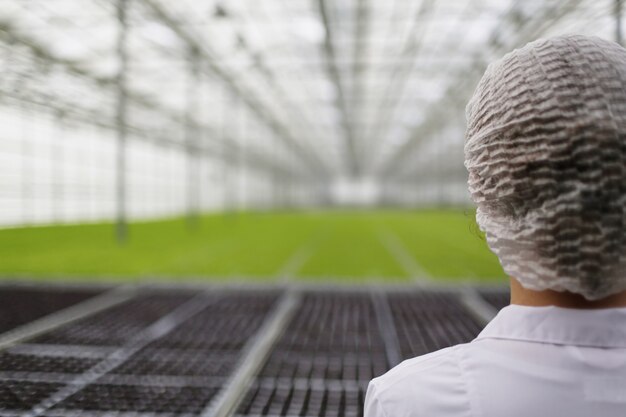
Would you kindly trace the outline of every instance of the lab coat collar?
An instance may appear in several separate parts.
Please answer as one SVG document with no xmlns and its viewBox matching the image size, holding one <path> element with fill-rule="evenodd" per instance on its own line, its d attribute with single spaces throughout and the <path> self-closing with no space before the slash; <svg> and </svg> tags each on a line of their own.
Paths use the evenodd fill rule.
<svg viewBox="0 0 626 417">
<path fill-rule="evenodd" d="M 518 340 L 541 343 L 608 348 L 626 348 L 626 308 L 618 308 L 589 310 L 569 309 L 552 306 L 542 307 L 534 307 L 515 305 L 511 305 L 502 309 L 477 337 L 475 341 L 488 338 Z"/>
</svg>

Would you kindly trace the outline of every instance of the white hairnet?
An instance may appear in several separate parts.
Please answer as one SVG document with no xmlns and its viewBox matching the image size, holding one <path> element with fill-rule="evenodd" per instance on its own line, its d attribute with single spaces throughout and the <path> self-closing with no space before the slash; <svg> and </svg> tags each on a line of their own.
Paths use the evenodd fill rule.
<svg viewBox="0 0 626 417">
<path fill-rule="evenodd" d="M 470 193 L 477 206 L 477 221 L 490 247 L 499 258 L 505 272 L 518 280 L 526 288 L 537 290 L 550 289 L 578 293 L 590 300 L 600 299 L 626 289 L 626 50 L 617 44 L 594 37 L 571 35 L 536 41 L 510 53 L 488 67 L 466 109 L 468 124 L 465 158 Z"/>
</svg>

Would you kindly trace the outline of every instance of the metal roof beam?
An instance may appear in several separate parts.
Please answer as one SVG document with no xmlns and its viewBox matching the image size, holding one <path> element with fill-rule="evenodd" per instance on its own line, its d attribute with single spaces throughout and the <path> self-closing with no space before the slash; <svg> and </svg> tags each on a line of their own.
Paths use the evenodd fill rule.
<svg viewBox="0 0 626 417">
<path fill-rule="evenodd" d="M 143 4 L 149 8 L 155 16 L 177 34 L 181 40 L 187 44 L 190 48 L 198 50 L 200 56 L 206 63 L 211 72 L 227 84 L 232 91 L 270 128 L 290 151 L 309 167 L 311 174 L 317 176 L 326 177 L 329 171 L 325 163 L 317 158 L 297 141 L 275 115 L 271 114 L 259 100 L 227 72 L 227 70 L 218 65 L 207 46 L 198 42 L 198 37 L 186 29 L 154 0 L 141 0 Z"/>
<path fill-rule="evenodd" d="M 464 104 L 459 101 L 459 97 L 467 97 L 484 71 L 487 64 L 484 60 L 478 59 L 470 69 L 462 68 L 448 88 L 442 99 L 435 105 L 430 107 L 430 111 L 424 118 L 424 122 L 415 128 L 410 135 L 409 139 L 401 145 L 381 164 L 377 174 L 382 177 L 388 179 L 406 171 L 406 165 L 410 160 L 409 156 L 418 150 L 425 139 L 444 128 L 448 122 L 449 114 L 462 108 Z M 583 0 L 569 0 L 568 4 L 549 5 L 540 13 L 535 14 L 530 22 L 520 21 L 518 11 L 514 5 L 501 20 L 501 25 L 515 25 L 518 36 L 508 42 L 502 42 L 499 38 L 500 28 L 496 27 L 491 34 L 492 46 L 495 54 L 505 53 L 514 47 L 520 46 L 539 36 L 553 24 L 575 10 L 577 5 Z"/>
<path fill-rule="evenodd" d="M 4 32 L 11 40 L 30 49 L 32 53 L 43 60 L 60 66 L 67 72 L 91 81 L 102 87 L 114 89 L 117 81 L 115 77 L 103 77 L 92 73 L 73 61 L 54 56 L 45 48 L 26 36 L 17 32 L 13 27 L 5 22 L 0 21 L 0 32 Z M 71 103 L 63 104 L 60 98 L 37 100 L 31 97 L 27 98 L 25 93 L 19 96 L 12 95 L 14 99 L 28 102 L 36 107 L 47 108 L 68 115 L 74 120 L 107 129 L 116 129 L 114 121 L 108 122 L 103 119 L 102 114 L 88 109 L 78 109 Z M 160 113 L 177 124 L 184 125 L 185 121 L 185 116 L 177 114 L 172 110 L 164 107 L 141 95 L 131 91 L 127 91 L 129 101 L 155 112 Z M 160 136 L 156 132 L 146 131 L 136 126 L 126 126 L 132 135 L 160 145 L 183 147 L 184 143 L 170 139 L 171 135 Z M 207 132 L 207 136 L 218 137 L 214 130 L 206 126 L 202 126 L 194 119 L 191 123 Z M 204 152 L 225 153 L 219 150 L 214 146 L 228 146 L 223 143 L 213 142 L 211 148 L 204 147 Z M 278 170 L 282 173 L 291 176 L 302 177 L 301 172 L 283 168 Z M 2 92 L 6 97 L 11 95 L 7 92 Z M 261 164 L 267 168 L 268 163 Z"/>
</svg>

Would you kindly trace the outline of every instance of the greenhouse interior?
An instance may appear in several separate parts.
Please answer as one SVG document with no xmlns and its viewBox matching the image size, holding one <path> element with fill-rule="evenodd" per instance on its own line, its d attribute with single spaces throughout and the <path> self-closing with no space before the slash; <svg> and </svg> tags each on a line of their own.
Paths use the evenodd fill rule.
<svg viewBox="0 0 626 417">
<path fill-rule="evenodd" d="M 573 33 L 596 36 L 622 44 L 622 0 L 599 0 L 0 0 L 0 279 L 0 416 L 23 416 L 362 416 L 367 382 L 404 359 L 472 339 L 508 300 L 507 278 L 476 223 L 464 163 L 466 105 L 489 63 L 535 39 Z"/>
<path fill-rule="evenodd" d="M 90 221 L 122 217 L 138 219 L 208 211 L 357 206 L 413 207 L 450 205 L 469 206 L 462 152 L 465 126 L 464 106 L 489 62 L 536 38 L 573 32 L 615 39 L 615 1 L 568 0 L 558 1 L 412 1 L 333 0 L 191 1 L 127 0 L 123 1 L 21 0 L 0 3 L 2 78 L 1 203 L 0 222 L 4 225 Z"/>
</svg>

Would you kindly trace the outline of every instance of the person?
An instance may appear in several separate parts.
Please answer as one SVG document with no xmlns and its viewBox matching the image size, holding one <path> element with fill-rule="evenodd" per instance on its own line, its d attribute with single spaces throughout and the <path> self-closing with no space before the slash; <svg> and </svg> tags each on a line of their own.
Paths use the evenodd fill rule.
<svg viewBox="0 0 626 417">
<path fill-rule="evenodd" d="M 470 194 L 477 207 L 476 218 L 491 250 L 496 254 L 511 283 L 511 304 L 500 311 L 475 340 L 402 362 L 386 374 L 371 381 L 366 394 L 365 417 L 433 417 L 626 416 L 626 50 L 615 43 L 594 37 L 571 35 L 538 40 L 508 54 L 488 67 L 466 109 L 468 124 L 464 155 Z"/>
</svg>

